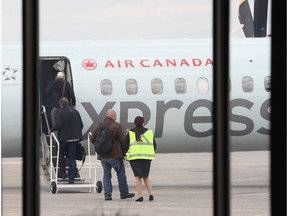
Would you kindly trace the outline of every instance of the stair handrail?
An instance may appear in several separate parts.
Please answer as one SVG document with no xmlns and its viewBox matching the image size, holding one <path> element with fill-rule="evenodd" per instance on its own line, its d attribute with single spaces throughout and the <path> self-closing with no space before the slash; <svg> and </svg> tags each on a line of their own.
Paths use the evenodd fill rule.
<svg viewBox="0 0 288 216">
<path fill-rule="evenodd" d="M 88 154 L 88 158 L 89 170 L 89 179 L 91 179 L 91 162 L 90 155 L 91 157 L 90 146 L 91 145 L 90 136 L 93 134 L 90 132 L 89 131 L 87 139 L 88 143 L 87 141 Z"/>
<path fill-rule="evenodd" d="M 97 164 L 97 154 L 95 150 L 95 158 L 94 173 L 94 193 L 96 192 L 96 188 L 97 176 L 97 172 L 96 168 Z M 90 146 L 91 144 L 90 137 L 92 134 L 90 131 L 88 134 L 88 151 L 90 154 Z M 89 162 L 90 164 L 90 159 Z"/>
<path fill-rule="evenodd" d="M 59 146 L 59 142 L 55 134 L 53 132 L 49 134 L 50 138 L 50 145 L 49 143 L 50 151 L 50 170 L 51 176 L 53 172 L 53 163 L 52 156 L 53 158 L 52 151 L 53 139 L 54 139 L 57 145 L 57 155 L 55 177 L 55 178 L 57 182 L 58 175 L 59 159 L 59 154 L 60 150 Z M 50 128 L 47 115 L 46 113 L 46 109 L 44 105 L 42 105 L 42 112 L 44 115 L 48 131 L 50 131 Z M 52 176 L 51 177 L 50 179 L 52 180 Z"/>
<path fill-rule="evenodd" d="M 54 133 L 52 133 L 54 132 L 50 133 L 50 164 L 51 174 L 53 171 L 53 164 L 52 155 L 53 157 L 52 153 L 53 143 L 53 138 L 56 142 L 57 146 L 57 156 L 55 174 L 55 180 L 57 185 L 58 172 L 59 162 L 59 154 L 60 150 L 59 146 L 59 142 Z M 52 181 L 52 178 L 51 179 Z"/>
<path fill-rule="evenodd" d="M 48 131 L 50 131 L 50 126 L 48 120 L 47 114 L 46 113 L 46 109 L 44 105 L 42 105 L 42 109 L 43 111 L 42 112 L 44 115 L 47 127 Z"/>
</svg>

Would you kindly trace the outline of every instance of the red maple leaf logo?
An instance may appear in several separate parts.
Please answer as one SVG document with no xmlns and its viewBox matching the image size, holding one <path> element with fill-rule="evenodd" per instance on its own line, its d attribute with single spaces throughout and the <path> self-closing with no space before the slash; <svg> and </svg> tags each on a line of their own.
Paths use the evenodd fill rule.
<svg viewBox="0 0 288 216">
<path fill-rule="evenodd" d="M 94 65 L 94 62 L 91 62 L 89 59 L 86 63 L 85 61 L 85 65 L 87 68 L 91 68 L 92 67 L 93 69 Z"/>
<path fill-rule="evenodd" d="M 94 70 L 97 66 L 96 60 L 95 62 L 93 59 L 84 59 L 82 63 L 83 67 L 88 70 Z"/>
</svg>

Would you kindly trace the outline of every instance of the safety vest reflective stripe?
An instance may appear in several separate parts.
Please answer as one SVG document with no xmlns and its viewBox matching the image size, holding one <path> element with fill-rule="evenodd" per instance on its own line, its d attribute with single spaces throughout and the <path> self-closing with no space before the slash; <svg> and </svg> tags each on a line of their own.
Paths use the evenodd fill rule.
<svg viewBox="0 0 288 216">
<path fill-rule="evenodd" d="M 130 154 L 130 158 L 133 157 L 131 158 L 136 157 L 152 157 L 155 155 L 151 154 Z"/>
<path fill-rule="evenodd" d="M 154 160 L 155 158 L 155 154 L 153 142 L 153 132 L 152 130 L 148 130 L 143 134 L 141 136 L 141 140 L 143 141 L 137 141 L 135 132 L 129 131 L 130 144 L 128 152 L 126 154 L 126 159 L 128 160 L 143 159 Z"/>
</svg>

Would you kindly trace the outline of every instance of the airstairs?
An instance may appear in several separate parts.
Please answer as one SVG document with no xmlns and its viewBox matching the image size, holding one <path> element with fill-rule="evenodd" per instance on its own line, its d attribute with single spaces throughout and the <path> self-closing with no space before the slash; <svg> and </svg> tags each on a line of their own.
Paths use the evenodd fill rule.
<svg viewBox="0 0 288 216">
<path fill-rule="evenodd" d="M 43 177 L 46 184 L 50 186 L 50 193 L 56 194 L 59 190 L 63 189 L 76 188 L 88 188 L 92 192 L 96 193 L 96 191 L 101 194 L 102 188 L 102 181 L 96 181 L 96 172 L 97 158 L 95 154 L 95 163 L 91 162 L 90 145 L 91 145 L 89 137 L 91 134 L 89 132 L 88 139 L 87 153 L 85 161 L 76 161 L 77 169 L 77 175 L 74 181 L 74 184 L 68 184 L 68 178 L 63 179 L 60 177 L 59 160 L 59 153 L 60 149 L 58 140 L 54 133 L 51 133 L 51 135 L 47 135 L 41 128 L 41 134 L 40 159 L 40 171 Z M 48 119 L 46 114 L 46 110 L 44 106 L 42 106 L 42 114 L 44 115 L 45 123 L 49 131 L 49 124 Z M 66 164 L 66 171 L 68 171 L 69 167 L 67 167 L 69 163 L 67 158 Z"/>
</svg>

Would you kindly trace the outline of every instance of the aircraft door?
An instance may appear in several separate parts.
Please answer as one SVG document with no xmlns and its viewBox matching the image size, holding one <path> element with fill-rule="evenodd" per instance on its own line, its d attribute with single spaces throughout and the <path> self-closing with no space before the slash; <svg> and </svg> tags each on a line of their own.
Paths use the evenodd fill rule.
<svg viewBox="0 0 288 216">
<path fill-rule="evenodd" d="M 45 93 L 45 90 L 48 84 L 51 80 L 55 80 L 56 74 L 60 71 L 64 72 L 65 76 L 65 80 L 69 82 L 72 88 L 73 88 L 73 83 L 71 66 L 70 61 L 67 57 L 60 56 L 56 57 L 50 57 L 52 56 L 48 57 L 40 57 L 39 71 L 40 83 L 39 87 L 40 93 L 39 91 L 40 101 L 40 106 L 44 105 L 46 109 L 49 125 L 51 126 L 50 112 L 51 110 L 50 104 L 47 97 Z M 46 121 L 42 119 L 42 130 L 47 134 L 48 130 L 46 125 Z"/>
</svg>

